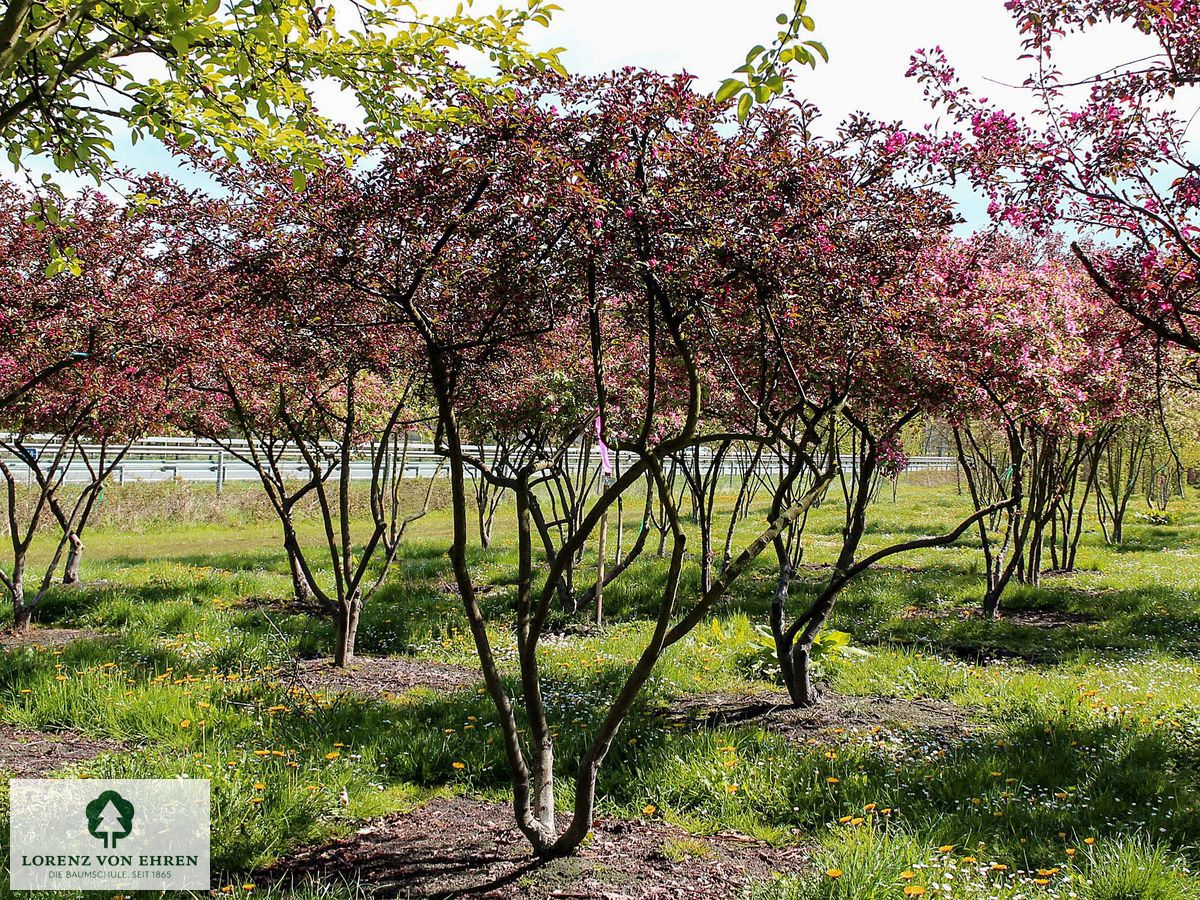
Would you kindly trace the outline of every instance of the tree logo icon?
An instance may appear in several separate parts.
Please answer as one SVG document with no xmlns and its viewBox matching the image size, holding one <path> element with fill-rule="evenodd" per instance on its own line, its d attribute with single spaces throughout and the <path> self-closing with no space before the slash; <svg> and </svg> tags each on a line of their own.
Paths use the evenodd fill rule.
<svg viewBox="0 0 1200 900">
<path fill-rule="evenodd" d="M 106 849 L 114 849 L 118 840 L 126 837 L 131 833 L 135 811 L 132 804 L 115 791 L 109 790 L 103 792 L 86 806 L 85 810 L 88 823 L 88 830 L 91 835 L 102 840 Z"/>
</svg>

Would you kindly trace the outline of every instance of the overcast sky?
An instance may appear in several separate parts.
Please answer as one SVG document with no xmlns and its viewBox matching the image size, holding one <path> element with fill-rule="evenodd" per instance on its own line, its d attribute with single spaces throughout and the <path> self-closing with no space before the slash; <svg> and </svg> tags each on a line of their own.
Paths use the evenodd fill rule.
<svg viewBox="0 0 1200 900">
<path fill-rule="evenodd" d="M 810 0 L 809 13 L 817 21 L 813 37 L 824 42 L 832 61 L 797 73 L 795 91 L 820 106 L 830 127 L 851 112 L 862 111 L 918 129 L 932 118 L 918 84 L 904 76 L 911 53 L 918 49 L 941 45 L 969 85 L 1015 109 L 1028 108 L 1025 92 L 1002 84 L 1018 84 L 1024 77 L 1019 36 L 1001 0 Z M 740 64 L 750 46 L 769 43 L 777 29 L 774 16 L 789 10 L 790 0 L 556 0 L 563 8 L 549 29 L 535 28 L 529 35 L 539 47 L 565 46 L 564 62 L 573 72 L 596 73 L 627 65 L 694 73 L 703 89 L 712 90 Z M 1067 73 L 1090 74 L 1149 53 L 1145 39 L 1126 28 L 1107 28 L 1067 45 L 1057 59 Z M 152 141 L 133 147 L 123 140 L 117 148 L 120 161 L 142 171 L 174 168 L 167 152 Z M 320 91 L 318 104 L 330 112 L 346 103 L 331 92 Z M 441 9 L 454 0 L 424 0 L 422 8 Z M 476 0 L 476 9 L 487 9 L 489 0 Z M 1182 102 L 1197 105 L 1194 94 Z"/>
<path fill-rule="evenodd" d="M 910 55 L 917 48 L 940 44 L 961 64 L 973 83 L 982 75 L 1001 78 L 1019 73 L 1013 62 L 1019 54 L 1019 41 L 1000 0 L 812 0 L 808 10 L 818 23 L 813 37 L 822 41 L 831 54 L 830 64 L 797 74 L 797 91 L 815 101 L 833 119 L 861 109 L 886 118 L 903 118 L 923 122 L 927 117 L 919 86 L 904 78 Z M 667 71 L 685 70 L 697 76 L 703 86 L 712 89 L 743 61 L 745 52 L 757 43 L 767 44 L 777 29 L 774 16 L 789 9 L 787 0 L 557 0 L 564 8 L 546 34 L 548 45 L 564 46 L 569 69 L 595 74 L 627 63 Z"/>
</svg>

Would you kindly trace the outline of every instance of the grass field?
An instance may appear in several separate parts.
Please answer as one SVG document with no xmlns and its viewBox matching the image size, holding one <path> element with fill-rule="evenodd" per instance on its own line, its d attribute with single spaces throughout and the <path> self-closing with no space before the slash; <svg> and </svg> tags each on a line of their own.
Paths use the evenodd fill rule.
<svg viewBox="0 0 1200 900">
<path fill-rule="evenodd" d="M 801 845 L 806 861 L 749 889 L 755 898 L 995 897 L 1200 898 L 1200 722 L 1200 502 L 1184 499 L 1170 508 L 1166 526 L 1131 522 L 1124 547 L 1106 548 L 1094 526 L 1084 538 L 1076 574 L 1046 576 L 1038 589 L 1016 586 L 1005 597 L 1006 618 L 992 623 L 972 614 L 983 591 L 978 547 L 968 538 L 949 548 L 913 554 L 865 577 L 847 592 L 832 621 L 870 655 L 828 661 L 824 719 L 774 728 L 768 719 L 689 715 L 689 710 L 730 709 L 775 686 L 761 680 L 765 659 L 756 635 L 774 579 L 766 565 L 743 580 L 712 618 L 668 653 L 605 765 L 599 815 L 610 818 L 665 820 L 699 836 L 732 830 L 775 846 Z M 285 894 L 258 873 L 290 849 L 354 831 L 361 820 L 457 794 L 504 800 L 507 785 L 490 703 L 475 686 L 451 693 L 415 690 L 385 698 L 297 687 L 294 659 L 329 655 L 329 623 L 287 608 L 290 583 L 276 528 L 267 519 L 232 517 L 190 525 L 105 526 L 89 537 L 82 588 L 56 592 L 39 613 L 38 627 L 83 629 L 85 637 L 57 646 L 18 646 L 0 654 L 0 723 L 31 731 L 77 733 L 121 745 L 67 771 L 98 777 L 205 777 L 212 780 L 214 883 L 219 894 Z M 640 646 L 661 564 L 650 559 L 608 596 L 609 627 L 591 631 L 558 626 L 545 643 L 551 712 L 562 745 L 560 803 L 570 802 L 569 766 L 577 747 Z M 474 655 L 444 557 L 449 517 L 441 511 L 418 523 L 398 569 L 364 614 L 358 652 L 472 667 Z M 948 529 L 967 509 L 953 487 L 903 483 L 876 503 L 869 543 Z M 473 572 L 493 613 L 510 604 L 515 556 L 502 531 L 493 549 L 475 553 Z M 828 563 L 840 524 L 832 504 L 816 512 L 808 530 L 807 564 Z M 370 886 L 330 879 L 311 888 L 314 897 L 357 896 Z M 504 659 L 513 657 L 512 640 L 499 625 L 492 635 Z M 689 841 L 679 838 L 662 853 L 687 856 Z"/>
</svg>

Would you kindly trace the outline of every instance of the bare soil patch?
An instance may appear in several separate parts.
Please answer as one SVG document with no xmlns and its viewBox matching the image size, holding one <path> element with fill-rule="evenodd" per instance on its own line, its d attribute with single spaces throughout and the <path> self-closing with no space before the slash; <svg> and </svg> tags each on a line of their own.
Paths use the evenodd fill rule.
<svg viewBox="0 0 1200 900">
<path fill-rule="evenodd" d="M 111 636 L 103 632 L 91 629 L 58 628 L 46 627 L 33 627 L 22 633 L 0 632 L 0 649 L 7 650 L 21 649 L 29 647 L 59 647 L 78 641 L 103 639 Z"/>
<path fill-rule="evenodd" d="M 490 900 L 568 898 L 595 900 L 652 900 L 687 897 L 693 900 L 724 900 L 738 895 L 747 884 L 768 879 L 774 872 L 795 872 L 806 864 L 810 854 L 803 848 L 774 848 L 735 833 L 696 838 L 657 819 L 597 820 L 592 836 L 575 856 L 537 865 L 513 822 L 511 809 L 506 805 L 461 798 L 441 798 L 411 812 L 374 819 L 351 836 L 291 853 L 255 879 L 294 885 L 307 879 L 343 879 L 369 886 L 374 896 L 414 898 L 486 898 Z"/>
<path fill-rule="evenodd" d="M 1042 608 L 1036 609 L 1001 610 L 998 617 L 995 621 L 1019 626 L 1049 628 L 1085 625 L 1095 621 L 1095 616 L 1055 609 Z M 907 607 L 902 616 L 907 619 L 924 619 L 931 620 L 954 619 L 978 619 L 984 621 L 981 610 L 975 607 L 943 609 L 929 609 L 921 607 Z"/>
<path fill-rule="evenodd" d="M 116 742 L 90 738 L 75 732 L 51 733 L 18 729 L 5 725 L 0 725 L 0 771 L 18 777 L 36 777 L 72 764 L 86 762 L 105 752 L 120 749 L 121 745 Z"/>
<path fill-rule="evenodd" d="M 473 687 L 481 681 L 480 673 L 469 668 L 417 659 L 390 657 L 356 657 L 352 665 L 345 669 L 335 667 L 329 658 L 298 661 L 298 680 L 307 690 L 329 694 L 346 693 L 385 698 L 404 694 L 418 688 L 447 692 Z"/>
<path fill-rule="evenodd" d="M 251 596 L 238 599 L 227 605 L 233 609 L 246 610 L 254 610 L 266 613 L 274 613 L 282 615 L 305 616 L 320 618 L 328 616 L 328 611 L 314 601 L 307 602 L 291 597 L 285 599 L 265 596 Z"/>
<path fill-rule="evenodd" d="M 449 580 L 444 580 L 439 583 L 440 590 L 445 593 L 457 595 L 462 595 L 457 582 Z M 488 584 L 473 584 L 474 593 L 478 596 L 482 596 L 492 592 L 496 589 L 496 585 Z"/>
<path fill-rule="evenodd" d="M 748 724 L 757 725 L 799 741 L 840 739 L 847 733 L 871 734 L 886 732 L 893 735 L 904 732 L 949 743 L 969 736 L 973 730 L 965 710 L 952 704 L 931 699 L 909 700 L 895 698 L 850 696 L 827 690 L 816 706 L 806 709 L 793 709 L 785 691 L 750 694 L 707 693 L 686 696 L 661 712 L 667 719 L 697 727 L 721 727 L 732 724 Z"/>
<path fill-rule="evenodd" d="M 1001 620 L 1019 626 L 1048 628 L 1065 627 L 1088 624 L 1095 621 L 1094 617 L 1084 614 L 1052 609 L 1025 609 L 1023 610 L 1002 611 Z"/>
</svg>

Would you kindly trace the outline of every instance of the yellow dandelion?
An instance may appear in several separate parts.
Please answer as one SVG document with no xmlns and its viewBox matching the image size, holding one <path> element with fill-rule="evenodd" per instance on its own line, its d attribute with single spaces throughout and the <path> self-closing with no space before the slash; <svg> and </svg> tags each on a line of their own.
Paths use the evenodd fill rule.
<svg viewBox="0 0 1200 900">
<path fill-rule="evenodd" d="M 835 868 L 831 868 L 826 871 L 826 875 L 830 878 L 835 879 L 840 878 L 844 874 L 842 870 Z"/>
</svg>

